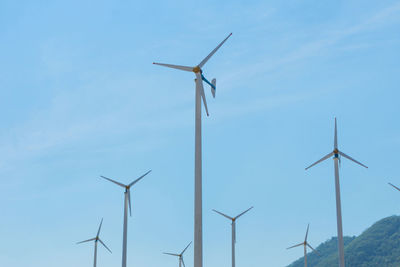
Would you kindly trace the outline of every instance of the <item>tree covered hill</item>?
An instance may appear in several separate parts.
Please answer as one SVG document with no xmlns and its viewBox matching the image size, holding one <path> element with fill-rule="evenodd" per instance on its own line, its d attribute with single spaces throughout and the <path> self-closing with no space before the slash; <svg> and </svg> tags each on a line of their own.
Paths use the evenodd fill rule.
<svg viewBox="0 0 400 267">
<path fill-rule="evenodd" d="M 345 261 L 347 267 L 375 267 L 379 266 L 386 267 L 400 267 L 400 216 L 392 216 L 382 219 L 374 224 L 357 237 L 344 237 Z M 337 238 L 335 237 L 319 245 L 316 249 L 319 253 L 313 252 L 308 254 L 308 267 L 338 267 L 337 242 Z M 304 259 L 303 257 L 288 266 L 289 267 L 304 267 Z"/>
</svg>

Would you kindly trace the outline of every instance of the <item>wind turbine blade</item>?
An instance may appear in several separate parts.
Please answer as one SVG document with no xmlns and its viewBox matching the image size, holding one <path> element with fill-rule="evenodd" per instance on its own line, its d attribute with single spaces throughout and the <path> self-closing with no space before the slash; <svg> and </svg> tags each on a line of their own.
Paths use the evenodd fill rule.
<svg viewBox="0 0 400 267">
<path fill-rule="evenodd" d="M 184 267 L 186 267 L 182 256 L 181 260 Z"/>
<path fill-rule="evenodd" d="M 312 246 L 307 243 L 306 243 L 308 247 L 312 249 L 314 251 L 319 254 L 319 252 L 315 250 Z"/>
<path fill-rule="evenodd" d="M 309 223 L 308 225 L 305 237 L 305 243 L 307 240 L 309 228 Z"/>
<path fill-rule="evenodd" d="M 334 140 L 334 149 L 337 149 L 338 146 L 337 141 L 337 122 L 335 117 L 335 125 Z"/>
<path fill-rule="evenodd" d="M 306 168 L 304 169 L 307 170 L 310 168 L 323 161 L 334 155 L 334 152 L 332 152 L 322 158 L 316 162 L 312 164 Z"/>
<path fill-rule="evenodd" d="M 101 229 L 103 221 L 103 217 L 101 220 L 101 223 L 100 223 L 96 237 L 100 237 L 99 236 Z"/>
<path fill-rule="evenodd" d="M 104 243 L 101 239 L 99 239 L 100 242 L 111 254 L 112 252 Z"/>
<path fill-rule="evenodd" d="M 162 66 L 176 69 L 186 71 L 191 72 L 193 71 L 193 67 L 177 65 L 168 64 L 160 63 L 153 62 L 153 64 Z"/>
<path fill-rule="evenodd" d="M 237 219 L 252 209 L 253 209 L 253 206 L 251 207 L 237 216 L 234 218 Z"/>
<path fill-rule="evenodd" d="M 126 186 L 123 184 L 111 179 L 104 176 L 99 176 L 105 179 L 118 185 L 125 188 Z"/>
<path fill-rule="evenodd" d="M 132 216 L 131 205 L 131 200 L 130 191 L 128 188 L 128 202 L 129 208 L 130 216 Z"/>
<path fill-rule="evenodd" d="M 93 238 L 79 242 L 75 243 L 78 244 L 79 244 L 87 242 L 96 240 L 96 238 Z"/>
<path fill-rule="evenodd" d="M 139 181 L 153 170 L 150 170 L 143 175 L 138 178 L 134 181 L 127 186 L 130 187 L 132 186 Z"/>
<path fill-rule="evenodd" d="M 387 183 L 390 185 L 399 191 L 400 191 L 400 188 L 399 188 L 394 185 L 390 183 Z"/>
<path fill-rule="evenodd" d="M 191 244 L 193 242 L 190 242 L 181 253 L 182 256 L 184 253 Z"/>
<path fill-rule="evenodd" d="M 196 82 L 196 86 L 197 90 L 200 90 L 200 94 L 203 101 L 207 116 L 209 116 L 209 114 L 206 100 L 204 91 L 203 82 L 201 78 L 197 77 Z"/>
<path fill-rule="evenodd" d="M 233 33 L 230 33 L 214 50 L 206 57 L 202 60 L 198 66 L 201 68 L 205 65 L 205 64 L 214 54 L 225 42 L 232 34 Z"/>
<path fill-rule="evenodd" d="M 301 243 L 296 245 L 286 248 L 289 249 L 303 245 L 305 244 L 303 243 Z"/>
<path fill-rule="evenodd" d="M 233 220 L 233 218 L 225 214 L 214 209 L 213 210 L 213 211 L 231 220 Z"/>
<path fill-rule="evenodd" d="M 178 257 L 181 255 L 172 253 L 166 253 L 164 252 L 163 254 L 174 256 L 178 256 Z"/>
<path fill-rule="evenodd" d="M 368 168 L 367 166 L 363 164 L 352 158 L 344 153 L 340 151 L 339 150 L 339 154 L 348 159 L 366 168 Z"/>
</svg>

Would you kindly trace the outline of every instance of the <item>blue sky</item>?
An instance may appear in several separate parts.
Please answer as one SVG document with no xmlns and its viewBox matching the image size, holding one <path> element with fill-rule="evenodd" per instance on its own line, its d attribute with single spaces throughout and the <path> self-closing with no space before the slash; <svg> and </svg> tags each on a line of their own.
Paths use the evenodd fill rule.
<svg viewBox="0 0 400 267">
<path fill-rule="evenodd" d="M 286 251 L 286 247 L 302 241 L 306 227 L 310 222 L 310 244 L 315 246 L 337 234 L 332 160 L 304 172 L 304 168 L 332 150 L 334 117 L 338 118 L 339 146 L 343 151 L 369 166 L 368 171 L 343 159 L 341 171 L 344 235 L 357 235 L 377 220 L 398 213 L 400 194 L 388 186 L 387 181 L 400 185 L 397 167 L 400 144 L 399 111 L 400 1 L 338 1 L 327 3 L 320 1 L 158 1 L 136 3 L 129 1 L 6 1 L 0 2 L 0 211 L 0 262 L 2 266 L 91 266 L 93 245 L 74 243 L 95 236 L 100 219 L 104 217 L 102 238 L 114 253 L 99 248 L 99 266 L 119 266 L 121 258 L 123 190 L 99 177 L 105 175 L 127 183 L 149 170 L 154 171 L 132 189 L 133 216 L 129 221 L 128 266 L 176 266 L 176 259 L 163 255 L 162 251 L 179 252 L 193 237 L 194 89 L 194 75 L 151 65 L 155 61 L 187 65 L 197 65 L 229 32 L 234 34 L 203 69 L 208 79 L 216 77 L 218 86 L 216 100 L 206 91 L 210 113 L 203 121 L 204 222 L 204 267 L 230 267 L 230 222 L 211 212 L 213 208 L 234 215 L 254 204 L 254 209 L 237 222 L 237 266 L 285 266 L 302 255 L 302 250 Z M 186 266 L 192 266 L 192 247 L 186 254 Z"/>
</svg>

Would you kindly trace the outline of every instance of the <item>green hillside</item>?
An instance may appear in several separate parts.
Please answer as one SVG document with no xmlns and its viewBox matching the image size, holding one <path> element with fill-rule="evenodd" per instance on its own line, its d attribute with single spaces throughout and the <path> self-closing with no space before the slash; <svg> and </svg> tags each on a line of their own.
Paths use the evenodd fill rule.
<svg viewBox="0 0 400 267">
<path fill-rule="evenodd" d="M 374 267 L 378 266 L 391 267 L 400 267 L 400 216 L 392 216 L 382 219 L 374 224 L 357 237 L 344 237 L 345 253 L 345 258 L 346 266 L 351 267 Z M 316 248 L 319 254 L 313 252 L 308 254 L 308 267 L 338 267 L 337 242 L 337 238 L 335 237 L 323 243 Z M 303 257 L 288 266 L 289 267 L 304 267 Z"/>
</svg>

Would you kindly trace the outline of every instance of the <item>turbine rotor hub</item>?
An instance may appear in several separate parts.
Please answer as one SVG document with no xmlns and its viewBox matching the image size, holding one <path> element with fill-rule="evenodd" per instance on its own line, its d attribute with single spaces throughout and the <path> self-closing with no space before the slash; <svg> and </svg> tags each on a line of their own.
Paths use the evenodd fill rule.
<svg viewBox="0 0 400 267">
<path fill-rule="evenodd" d="M 192 71 L 195 73 L 199 73 L 200 72 L 201 74 L 202 71 L 200 67 L 199 66 L 195 66 L 197 67 L 194 67 Z"/>
<path fill-rule="evenodd" d="M 336 147 L 333 152 L 334 154 L 334 158 L 339 158 L 339 151 Z"/>
</svg>

